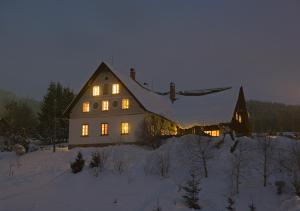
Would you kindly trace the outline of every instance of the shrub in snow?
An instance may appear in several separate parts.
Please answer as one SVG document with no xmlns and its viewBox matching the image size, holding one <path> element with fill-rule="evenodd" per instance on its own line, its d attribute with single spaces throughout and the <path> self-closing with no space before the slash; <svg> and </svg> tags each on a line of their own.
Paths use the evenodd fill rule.
<svg viewBox="0 0 300 211">
<path fill-rule="evenodd" d="M 198 201 L 200 201 L 199 200 L 198 196 L 201 189 L 199 187 L 200 183 L 198 179 L 196 178 L 195 174 L 192 173 L 191 176 L 191 180 L 189 180 L 183 188 L 184 192 L 185 190 L 185 195 L 183 195 L 183 198 L 187 207 L 195 209 L 201 209 L 201 208 Z"/>
<path fill-rule="evenodd" d="M 89 167 L 94 169 L 95 171 L 96 176 L 98 176 L 98 173 L 103 171 L 105 167 L 105 164 L 107 160 L 108 155 L 106 151 L 105 152 L 104 150 L 99 153 L 100 152 L 96 152 L 92 153 L 92 158 L 90 162 Z"/>
<path fill-rule="evenodd" d="M 239 189 L 241 182 L 241 177 L 242 179 L 245 175 L 245 170 L 247 169 L 248 165 L 248 161 L 247 154 L 249 151 L 249 147 L 241 143 L 240 143 L 232 153 L 231 162 L 231 167 L 232 191 L 237 194 L 239 194 Z"/>
<path fill-rule="evenodd" d="M 19 144 L 17 144 L 14 146 L 14 150 L 16 154 L 20 156 L 21 155 L 25 154 L 26 152 L 26 151 L 25 147 Z"/>
<path fill-rule="evenodd" d="M 272 156 L 273 152 L 273 144 L 274 146 L 272 139 L 268 136 L 263 136 L 258 138 L 258 157 L 259 167 L 260 167 L 258 170 L 261 175 L 262 175 L 263 179 L 263 186 L 266 187 L 267 185 L 268 179 L 272 172 L 272 170 L 271 165 L 273 160 Z"/>
<path fill-rule="evenodd" d="M 211 139 L 206 137 L 199 136 L 195 136 L 189 144 L 188 147 L 188 153 L 189 153 L 191 157 L 191 161 L 198 166 L 200 166 L 200 167 L 204 173 L 204 175 L 207 179 L 208 175 L 208 160 L 209 160 L 213 158 L 213 155 L 212 151 L 213 145 L 211 145 Z"/>
<path fill-rule="evenodd" d="M 226 210 L 233 211 L 235 211 L 235 201 L 230 197 L 229 196 L 227 201 L 228 203 L 228 207 L 227 205 Z"/>
<path fill-rule="evenodd" d="M 70 165 L 73 173 L 76 173 L 81 172 L 84 166 L 85 162 L 85 160 L 84 160 L 82 155 L 81 152 L 78 152 L 76 160 Z"/>
<path fill-rule="evenodd" d="M 277 194 L 280 195 L 282 194 L 284 186 L 285 186 L 285 182 L 283 181 L 276 181 L 275 184 L 277 188 Z"/>
<path fill-rule="evenodd" d="M 252 200 L 252 202 L 249 206 L 250 211 L 256 211 L 256 208 L 253 202 Z"/>
<path fill-rule="evenodd" d="M 114 168 L 115 172 L 119 173 L 120 174 L 121 174 L 125 171 L 126 167 L 126 162 L 121 158 L 115 158 L 114 161 Z"/>
<path fill-rule="evenodd" d="M 294 189 L 295 193 L 299 198 L 300 196 L 300 146 L 299 142 L 293 142 L 293 144 L 291 145 L 289 150 L 287 150 L 287 153 L 284 153 L 279 161 L 279 163 L 288 174 L 290 178 L 291 184 Z"/>
<path fill-rule="evenodd" d="M 159 201 L 157 198 L 157 203 L 155 207 L 154 206 L 153 211 L 162 211 L 162 209 L 159 203 Z"/>
<path fill-rule="evenodd" d="M 89 165 L 91 167 L 89 168 L 94 168 L 99 167 L 100 163 L 100 156 L 98 152 L 94 152 L 96 153 L 92 153 L 92 158 Z"/>
<path fill-rule="evenodd" d="M 170 159 L 169 152 L 165 151 L 167 152 L 155 152 L 153 155 L 148 158 L 148 162 L 146 162 L 144 169 L 145 174 L 147 175 L 149 174 L 158 175 L 164 178 L 168 177 L 170 168 Z"/>
</svg>

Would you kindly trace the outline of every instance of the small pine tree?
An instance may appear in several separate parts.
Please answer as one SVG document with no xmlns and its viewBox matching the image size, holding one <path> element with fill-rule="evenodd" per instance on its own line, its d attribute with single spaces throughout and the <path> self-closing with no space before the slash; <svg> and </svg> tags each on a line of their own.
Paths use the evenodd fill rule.
<svg viewBox="0 0 300 211">
<path fill-rule="evenodd" d="M 82 171 L 83 168 L 85 163 L 85 160 L 84 160 L 82 155 L 81 152 L 78 152 L 76 160 L 72 163 L 71 162 L 71 167 L 72 171 L 74 174 L 79 172 Z"/>
<path fill-rule="evenodd" d="M 191 180 L 189 180 L 186 184 L 186 186 L 182 187 L 185 192 L 186 192 L 184 196 L 183 194 L 183 197 L 187 206 L 190 208 L 197 209 L 197 210 L 201 209 L 201 208 L 198 201 L 199 201 L 198 195 L 201 190 L 199 187 L 200 182 L 197 179 L 195 175 L 195 174 L 192 173 L 191 176 Z"/>
<path fill-rule="evenodd" d="M 100 155 L 97 151 L 96 153 L 93 153 L 92 156 L 92 160 L 91 160 L 89 165 L 91 169 L 92 168 L 99 167 L 100 163 Z"/>
<path fill-rule="evenodd" d="M 230 197 L 228 197 L 228 206 L 226 208 L 227 210 L 234 211 L 235 210 L 234 206 L 235 208 L 235 201 Z"/>
<path fill-rule="evenodd" d="M 250 211 L 256 211 L 256 208 L 252 200 L 252 203 L 249 205 Z"/>
</svg>

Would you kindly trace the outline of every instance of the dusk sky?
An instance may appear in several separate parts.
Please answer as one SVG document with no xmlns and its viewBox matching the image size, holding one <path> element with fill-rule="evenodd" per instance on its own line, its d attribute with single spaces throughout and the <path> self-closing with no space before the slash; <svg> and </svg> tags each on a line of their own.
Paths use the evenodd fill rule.
<svg viewBox="0 0 300 211">
<path fill-rule="evenodd" d="M 137 70 L 137 79 L 154 85 L 155 90 L 168 90 L 170 80 L 175 82 L 178 89 L 193 89 L 243 85 L 247 99 L 283 102 L 291 104 L 300 104 L 300 0 L 282 0 L 221 1 L 187 0 L 157 1 L 152 0 L 120 1 L 86 1 L 78 0 L 28 1 L 0 0 L 0 89 L 11 91 L 18 95 L 40 100 L 45 93 L 50 81 L 59 81 L 77 92 L 103 60 L 112 63 L 115 68 L 127 75 L 131 66 Z"/>
</svg>

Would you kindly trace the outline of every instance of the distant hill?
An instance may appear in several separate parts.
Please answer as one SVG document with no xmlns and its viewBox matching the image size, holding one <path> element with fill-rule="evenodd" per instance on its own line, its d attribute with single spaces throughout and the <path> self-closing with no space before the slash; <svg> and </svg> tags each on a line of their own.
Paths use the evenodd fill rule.
<svg viewBox="0 0 300 211">
<path fill-rule="evenodd" d="M 300 132 L 300 105 L 288 105 L 281 103 L 254 101 L 252 100 L 247 102 L 248 110 L 250 114 L 250 120 L 252 124 L 252 128 L 254 132 Z"/>
<path fill-rule="evenodd" d="M 33 99 L 25 98 L 23 98 L 19 97 L 12 93 L 4 90 L 0 89 L 0 118 L 2 117 L 5 110 L 4 105 L 13 100 L 22 100 L 22 101 L 27 103 L 36 113 L 39 112 L 40 108 L 40 102 Z"/>
</svg>

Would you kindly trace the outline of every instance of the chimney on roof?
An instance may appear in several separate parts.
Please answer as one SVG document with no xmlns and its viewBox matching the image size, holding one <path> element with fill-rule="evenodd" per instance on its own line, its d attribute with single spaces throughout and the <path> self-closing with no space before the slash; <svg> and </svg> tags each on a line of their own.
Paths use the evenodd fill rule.
<svg viewBox="0 0 300 211">
<path fill-rule="evenodd" d="M 170 96 L 170 99 L 173 104 L 176 99 L 176 94 L 175 83 L 171 82 L 170 85 L 170 94 L 169 92 Z"/>
<path fill-rule="evenodd" d="M 130 78 L 133 80 L 135 80 L 136 72 L 134 68 L 130 68 Z"/>
</svg>

